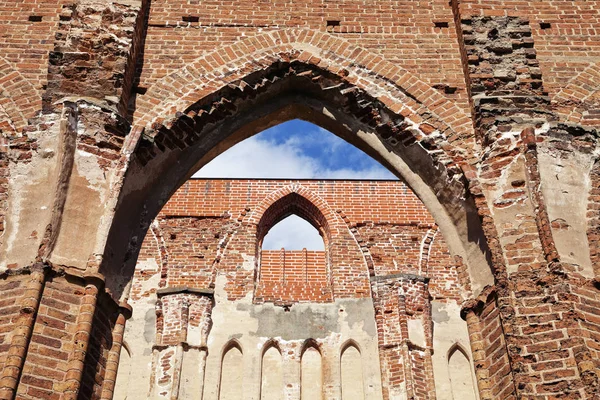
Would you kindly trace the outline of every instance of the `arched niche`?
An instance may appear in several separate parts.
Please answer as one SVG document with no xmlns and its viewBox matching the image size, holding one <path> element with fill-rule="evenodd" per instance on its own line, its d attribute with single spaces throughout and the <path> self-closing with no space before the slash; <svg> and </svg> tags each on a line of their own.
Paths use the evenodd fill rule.
<svg viewBox="0 0 600 400">
<path fill-rule="evenodd" d="M 323 239 L 325 251 L 331 242 L 331 225 L 334 221 L 335 217 L 327 205 L 320 199 L 313 194 L 309 192 L 300 193 L 293 188 L 285 188 L 273 194 L 267 199 L 258 205 L 252 216 L 249 219 L 248 223 L 257 225 L 256 231 L 257 239 L 257 245 L 261 247 L 265 237 L 272 228 L 279 223 L 290 216 L 295 215 L 312 225 Z"/>
<path fill-rule="evenodd" d="M 273 343 L 268 343 L 263 351 L 261 367 L 261 400 L 282 400 L 284 395 L 283 370 L 283 365 L 280 349 Z"/>
<path fill-rule="evenodd" d="M 348 341 L 342 348 L 340 359 L 341 381 L 341 386 L 342 400 L 364 400 L 365 396 L 364 389 L 364 379 L 361 353 L 357 344 L 352 341 Z"/>
<path fill-rule="evenodd" d="M 255 213 L 250 219 L 249 223 L 257 223 L 256 234 L 257 252 L 261 251 L 264 239 L 271 229 L 290 216 L 295 215 L 302 219 L 312 226 L 322 238 L 324 243 L 325 267 L 329 264 L 329 246 L 331 243 L 331 234 L 330 223 L 322 211 L 324 204 L 319 207 L 315 203 L 305 196 L 296 192 L 285 193 L 289 190 L 285 190 L 280 194 L 275 194 L 275 196 L 282 195 L 278 199 L 273 202 L 265 209 L 266 204 L 259 205 Z M 332 215 L 329 215 L 329 219 L 332 220 Z M 261 253 L 257 254 L 260 260 Z"/>
<path fill-rule="evenodd" d="M 458 344 L 454 344 L 448 352 L 448 367 L 453 399 L 458 400 L 477 400 L 477 397 L 471 363 L 466 351 Z"/>
<path fill-rule="evenodd" d="M 428 116 L 423 104 L 418 105 L 396 87 L 389 87 L 391 97 L 396 96 L 397 106 L 392 107 L 377 91 L 370 93 L 370 86 L 359 86 L 346 77 L 353 71 L 333 71 L 295 58 L 295 53 L 286 56 L 280 52 L 261 61 L 268 63 L 259 68 L 260 63 L 251 64 L 254 72 L 238 75 L 237 79 L 210 90 L 206 89 L 190 104 L 187 97 L 168 107 L 178 111 L 173 118 L 134 128 L 127 151 L 131 152 L 115 208 L 100 270 L 107 278 L 107 285 L 115 297 L 121 297 L 131 278 L 141 243 L 149 224 L 176 189 L 201 167 L 231 146 L 267 128 L 292 119 L 301 119 L 320 126 L 361 149 L 406 182 L 425 204 L 448 239 L 451 251 L 467 260 L 473 289 L 477 292 L 486 285 L 493 283 L 487 246 L 475 203 L 463 183 L 464 177 L 445 151 L 449 144 L 441 133 L 435 135 L 425 134 L 413 120 L 423 120 L 414 110 L 400 105 L 403 101 L 414 105 Z M 455 135 L 443 121 L 430 117 L 426 123 L 450 135 Z M 392 81 L 382 78 L 373 84 L 387 86 Z"/>
<path fill-rule="evenodd" d="M 116 399 L 126 399 L 129 391 L 129 385 L 131 377 L 132 367 L 132 355 L 128 344 L 124 341 L 122 345 L 119 357 L 119 361 L 118 368 L 113 397 Z"/>
<path fill-rule="evenodd" d="M 286 235 L 286 232 L 277 231 L 276 227 L 292 217 L 288 216 L 272 226 L 276 229 L 271 228 L 262 241 L 262 245 L 258 252 L 258 272 L 256 291 L 255 295 L 266 301 L 275 300 L 285 300 L 290 296 L 285 293 L 294 288 L 304 295 L 296 300 L 319 300 L 322 294 L 331 292 L 328 256 L 329 252 L 325 251 L 323 238 L 319 232 L 314 226 L 302 218 L 296 217 L 310 228 L 308 234 L 314 237 L 307 240 L 320 242 L 320 249 L 316 250 L 312 247 L 296 243 L 302 236 L 291 237 L 291 246 L 282 247 L 278 249 L 265 249 L 264 242 L 275 229 L 276 234 Z M 313 293 L 318 296 L 313 298 Z"/>
<path fill-rule="evenodd" d="M 368 295 L 369 287 L 368 267 L 358 244 L 354 239 L 348 227 L 344 222 L 323 199 L 310 190 L 299 184 L 283 187 L 270 194 L 258 205 L 246 219 L 244 223 L 256 227 L 256 234 L 258 269 L 257 277 L 258 283 L 255 294 L 256 298 L 266 301 L 287 299 L 277 297 L 285 292 L 289 293 L 284 286 L 295 285 L 304 296 L 300 301 L 331 302 L 335 296 L 341 297 L 349 295 L 342 281 L 350 276 L 357 281 L 355 287 Z M 299 279 L 281 280 L 279 288 L 262 279 L 270 277 L 263 273 L 262 265 L 263 261 L 260 250 L 264 237 L 273 226 L 292 214 L 298 215 L 309 223 L 319 232 L 324 242 L 324 254 L 318 256 L 320 264 L 311 273 L 315 279 L 314 283 L 309 279 Z M 338 267 L 344 255 L 356 262 L 345 264 L 352 269 L 352 274 L 346 274 Z M 262 290 L 266 283 L 272 287 L 266 292 Z M 355 246 L 347 245 L 354 242 Z M 296 269 L 303 268 L 296 265 Z"/>
<path fill-rule="evenodd" d="M 308 340 L 305 345 L 301 355 L 301 387 L 300 392 L 301 396 L 301 400 L 323 400 L 323 373 L 322 356 L 317 343 L 313 341 Z"/>
<path fill-rule="evenodd" d="M 221 361 L 221 369 L 219 385 L 219 400 L 243 400 L 243 374 L 244 369 L 243 358 L 243 353 L 240 344 L 235 341 L 231 341 L 224 349 Z"/>
</svg>

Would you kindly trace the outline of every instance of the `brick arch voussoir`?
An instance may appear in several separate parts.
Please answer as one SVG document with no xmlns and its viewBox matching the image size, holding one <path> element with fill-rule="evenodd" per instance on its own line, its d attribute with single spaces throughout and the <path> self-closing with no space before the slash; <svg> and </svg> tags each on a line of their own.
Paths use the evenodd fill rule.
<svg viewBox="0 0 600 400">
<path fill-rule="evenodd" d="M 0 93 L 0 106 L 9 119 L 8 123 L 4 123 L 0 120 L 0 126 L 7 128 L 13 128 L 15 133 L 25 127 L 28 123 L 27 118 L 33 117 L 37 111 L 36 106 L 37 92 L 31 83 L 24 78 L 8 61 L 0 57 Z"/>
<path fill-rule="evenodd" d="M 263 199 L 248 215 L 244 223 L 245 224 L 258 226 L 265 215 L 274 204 L 292 194 L 296 194 L 315 207 L 320 212 L 327 223 L 329 231 L 339 230 L 343 223 L 339 216 L 334 212 L 326 201 L 309 189 L 300 185 L 289 185 L 272 192 Z"/>
<path fill-rule="evenodd" d="M 163 124 L 168 127 L 177 119 L 178 113 L 184 112 L 191 106 L 221 89 L 242 79 L 250 74 L 267 68 L 278 62 L 290 62 L 295 61 L 310 64 L 339 76 L 354 86 L 368 93 L 386 106 L 389 110 L 406 118 L 418 125 L 425 123 L 440 131 L 450 142 L 459 137 L 473 137 L 473 126 L 469 115 L 415 75 L 404 69 L 361 47 L 351 44 L 343 39 L 324 32 L 304 29 L 285 29 L 260 34 L 220 48 L 190 63 L 159 81 L 139 100 L 135 123 L 137 129 L 148 128 Z"/>
<path fill-rule="evenodd" d="M 588 199 L 587 214 L 588 223 L 587 224 L 587 234 L 591 260 L 594 268 L 594 273 L 596 277 L 600 277 L 600 161 L 597 161 L 592 169 L 590 173 L 591 189 Z"/>
<path fill-rule="evenodd" d="M 593 63 L 571 79 L 566 86 L 559 91 L 552 99 L 552 103 L 561 121 L 585 125 L 584 112 L 588 107 L 586 106 L 592 97 L 597 96 L 600 92 L 600 63 Z"/>
</svg>

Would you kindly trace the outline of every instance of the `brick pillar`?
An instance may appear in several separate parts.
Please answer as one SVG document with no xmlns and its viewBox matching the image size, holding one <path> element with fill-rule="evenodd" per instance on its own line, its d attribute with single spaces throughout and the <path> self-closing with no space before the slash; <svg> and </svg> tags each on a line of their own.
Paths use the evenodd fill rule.
<svg viewBox="0 0 600 400">
<path fill-rule="evenodd" d="M 0 333 L 0 397 L 8 399 L 17 397 L 58 399 L 99 398 L 103 388 L 105 375 L 114 385 L 114 378 L 110 378 L 116 371 L 120 342 L 126 313 L 117 318 L 118 304 L 105 292 L 103 279 L 97 275 L 83 275 L 77 270 L 58 268 L 40 263 L 28 268 L 9 272 L 0 277 L 0 295 L 4 304 L 10 306 L 3 309 Z M 111 398 L 112 384 L 107 384 L 104 389 L 106 399 Z M 109 332 L 110 339 L 106 340 L 105 330 Z"/>
<path fill-rule="evenodd" d="M 131 316 L 131 307 L 126 304 L 120 308 L 113 331 L 113 344 L 106 362 L 106 372 L 102 389 L 101 400 L 112 400 L 118 371 L 118 365 L 122 348 L 126 320 Z"/>
<path fill-rule="evenodd" d="M 594 285 L 569 264 L 562 262 L 556 247 L 546 205 L 542 193 L 536 146 L 542 142 L 552 142 L 559 136 L 566 142 L 579 142 L 586 130 L 558 123 L 559 117 L 552 109 L 537 58 L 533 34 L 527 16 L 460 15 L 461 11 L 471 12 L 457 1 L 453 3 L 463 58 L 465 74 L 472 100 L 475 125 L 485 156 L 474 166 L 478 171 L 469 178 L 471 193 L 482 192 L 486 199 L 478 204 L 494 266 L 495 284 L 465 305 L 463 312 L 468 321 L 482 398 L 556 397 L 591 398 L 598 395 L 598 373 L 591 370 L 589 361 L 595 358 L 598 339 L 589 331 L 598 329 L 593 319 L 583 318 L 576 311 L 586 300 L 578 297 L 577 287 L 592 289 Z"/>
<path fill-rule="evenodd" d="M 15 394 L 23 367 L 42 293 L 45 279 L 45 271 L 42 265 L 35 265 L 28 275 L 22 275 L 12 279 L 8 276 L 5 277 L 5 284 L 0 287 L 2 294 L 2 299 L 10 304 L 14 304 L 19 307 L 18 312 L 10 322 L 6 321 L 2 330 L 2 339 L 6 339 L 4 334 L 11 332 L 12 338 L 9 343 L 2 347 L 2 352 L 5 352 L 3 366 L 0 362 L 1 371 L 0 376 L 0 398 L 12 398 Z M 17 288 L 22 287 L 23 295 L 17 302 L 17 293 L 11 293 L 11 288 Z"/>
<path fill-rule="evenodd" d="M 213 291 L 208 289 L 197 289 L 181 288 L 163 288 L 156 291 L 159 298 L 157 305 L 157 332 L 156 343 L 153 347 L 153 371 L 150 386 L 150 395 L 162 398 L 175 399 L 184 395 L 183 391 L 191 393 L 202 393 L 204 371 L 206 363 L 208 335 L 212 324 L 211 316 L 213 304 Z M 169 323 L 165 324 L 166 319 Z"/>
<path fill-rule="evenodd" d="M 76 399 L 79 391 L 83 372 L 86 353 L 90 340 L 90 336 L 98 295 L 98 287 L 93 284 L 87 284 L 84 289 L 84 294 L 78 312 L 75 330 L 73 348 L 69 357 L 65 382 L 65 393 L 64 398 L 69 399 Z"/>
<path fill-rule="evenodd" d="M 432 347 L 431 310 L 426 278 L 408 274 L 395 274 L 391 275 L 372 277 L 372 283 L 378 333 L 380 358 L 384 399 L 394 399 L 400 397 L 411 399 L 435 399 L 435 384 L 433 378 L 433 366 L 431 357 Z"/>
<path fill-rule="evenodd" d="M 511 360 L 509 355 L 495 292 L 491 288 L 480 295 L 480 300 L 467 302 L 462 311 L 462 316 L 466 319 L 467 323 L 477 382 L 481 400 L 492 399 L 516 399 L 516 392 L 512 372 Z"/>
</svg>

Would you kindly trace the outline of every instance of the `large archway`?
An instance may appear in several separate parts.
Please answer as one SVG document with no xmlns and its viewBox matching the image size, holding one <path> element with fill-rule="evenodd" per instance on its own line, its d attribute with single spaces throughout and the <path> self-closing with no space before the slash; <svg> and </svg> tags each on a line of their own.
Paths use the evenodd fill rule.
<svg viewBox="0 0 600 400">
<path fill-rule="evenodd" d="M 150 222 L 170 196 L 193 172 L 232 145 L 269 127 L 290 119 L 299 118 L 319 125 L 363 150 L 404 180 L 425 203 L 447 237 L 453 253 L 462 257 L 468 266 L 474 291 L 478 292 L 486 285 L 493 283 L 487 246 L 475 204 L 467 189 L 459 163 L 467 163 L 470 151 L 458 150 L 451 143 L 458 137 L 467 135 L 465 125 L 452 127 L 425 105 L 431 102 L 450 119 L 461 121 L 458 110 L 447 109 L 446 100 L 434 99 L 432 95 L 421 101 L 382 73 L 397 77 L 397 71 L 377 68 L 380 74 L 369 72 L 365 65 L 344 65 L 333 51 L 311 50 L 340 61 L 334 72 L 333 66 L 289 45 L 274 48 L 260 57 L 244 57 L 242 65 L 220 65 L 213 73 L 219 73 L 221 85 L 213 83 L 211 88 L 199 82 L 185 95 L 173 102 L 160 86 L 171 84 L 179 75 L 169 77 L 155 90 L 148 91 L 161 99 L 154 108 L 148 107 L 152 100 L 140 105 L 142 115 L 129 146 L 130 158 L 107 243 L 101 270 L 108 278 L 107 283 L 116 296 L 120 296 L 132 273 L 140 243 Z M 173 117 L 164 119 L 156 114 L 164 115 L 164 110 Z M 415 92 L 424 93 L 416 81 Z M 192 71 L 191 66 L 180 73 Z"/>
</svg>

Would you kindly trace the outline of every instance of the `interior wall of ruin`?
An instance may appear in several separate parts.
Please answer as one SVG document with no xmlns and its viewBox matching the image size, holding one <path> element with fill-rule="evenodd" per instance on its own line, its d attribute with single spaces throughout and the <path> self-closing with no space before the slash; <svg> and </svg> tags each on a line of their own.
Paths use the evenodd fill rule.
<svg viewBox="0 0 600 400">
<path fill-rule="evenodd" d="M 202 180 L 189 180 L 164 208 L 145 238 L 132 284 L 131 301 L 134 310 L 125 332 L 127 367 L 117 379 L 116 394 L 130 398 L 200 398 L 216 400 L 246 398 L 310 398 L 337 399 L 381 399 L 403 397 L 413 393 L 436 392 L 447 398 L 464 398 L 466 389 L 475 400 L 474 375 L 470 366 L 464 373 L 470 386 L 464 389 L 463 377 L 450 377 L 451 357 L 471 366 L 469 339 L 465 321 L 460 318 L 461 287 L 455 262 L 450 255 L 442 236 L 425 207 L 401 181 L 368 181 Z M 268 220 L 273 207 L 294 210 L 298 199 L 281 201 L 297 195 L 321 207 L 312 211 L 326 218 L 323 234 L 327 246 L 321 258 L 307 258 L 308 251 L 281 250 L 272 252 L 279 257 L 263 258 L 266 250 L 260 250 L 256 220 Z M 369 290 L 349 296 L 339 286 L 363 285 Z M 357 208 L 368 195 L 372 206 L 368 212 Z M 149 372 L 138 374 L 144 364 L 153 366 Z M 319 216 L 303 215 L 314 222 Z M 357 271 L 359 275 L 342 273 L 346 270 Z M 396 371 L 398 364 L 406 365 L 403 371 Z M 345 252 L 334 252 L 341 243 Z M 198 310 L 202 301 L 208 309 Z M 348 257 L 354 251 L 361 256 Z M 427 367 L 430 374 L 421 376 Z"/>
<path fill-rule="evenodd" d="M 127 384 L 145 394 L 147 382 L 157 382 L 168 392 L 179 386 L 179 396 L 203 392 L 201 379 L 181 385 L 209 360 L 209 318 L 217 298 L 224 294 L 229 302 L 243 302 L 256 281 L 246 258 L 229 251 L 220 271 L 229 278 L 221 289 L 206 261 L 190 260 L 193 276 L 169 267 L 171 261 L 150 254 L 169 254 L 168 241 L 186 236 L 176 228 L 183 219 L 154 220 L 162 206 L 194 170 L 236 142 L 284 120 L 303 118 L 318 124 L 368 152 L 406 182 L 426 206 L 436 221 L 425 228 L 390 229 L 392 243 L 382 243 L 378 224 L 352 225 L 334 207 L 328 232 L 343 234 L 328 252 L 333 259 L 344 256 L 347 270 L 331 269 L 331 291 L 318 306 L 356 299 L 373 302 L 383 396 L 432 397 L 444 374 L 451 383 L 443 393 L 462 392 L 451 384 L 461 377 L 439 366 L 473 364 L 480 399 L 549 398 L 596 398 L 600 390 L 598 259 L 598 148 L 600 60 L 599 0 L 531 0 L 527 1 L 443 0 L 254 2 L 146 0 L 0 1 L 0 330 L 0 398 L 112 398 L 117 372 L 134 371 L 141 376 Z M 205 253 L 221 260 L 220 238 L 237 231 L 228 249 L 250 249 L 257 232 L 239 230 L 246 212 L 240 208 L 224 222 L 221 214 L 210 214 L 201 224 L 187 215 Z M 458 294 L 432 277 L 443 273 L 445 261 L 426 266 L 408 260 L 393 247 L 433 241 L 433 250 L 441 232 L 457 271 L 444 279 L 458 279 L 462 289 Z M 450 343 L 447 327 L 458 309 L 467 326 L 469 347 L 463 340 L 448 353 L 436 350 L 434 343 Z M 141 351 L 122 342 L 125 320 L 132 315 L 128 300 L 135 305 L 130 323 L 144 328 L 128 334 L 149 345 Z M 283 349 L 268 349 L 266 372 L 276 370 L 278 350 L 285 362 Z M 248 349 L 231 342 L 231 360 L 249 356 Z M 387 262 L 399 258 L 410 273 L 399 272 Z M 158 356 L 166 360 L 163 370 L 146 368 Z M 145 296 L 139 282 L 162 289 Z M 283 297 L 276 290 L 262 308 Z M 157 237 L 154 250 L 145 249 L 149 237 Z M 439 305 L 437 296 L 461 299 Z M 357 356 L 351 345 L 342 353 L 349 358 Z M 316 360 L 317 344 L 307 353 Z M 354 275 L 349 285 L 335 285 Z M 433 293 L 431 302 L 417 301 Z"/>
</svg>

